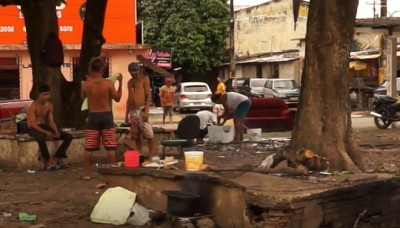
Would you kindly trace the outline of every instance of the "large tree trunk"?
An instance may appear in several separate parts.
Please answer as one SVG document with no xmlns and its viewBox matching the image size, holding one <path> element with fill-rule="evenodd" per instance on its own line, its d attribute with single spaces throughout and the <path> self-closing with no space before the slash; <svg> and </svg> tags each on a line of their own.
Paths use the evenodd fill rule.
<svg viewBox="0 0 400 228">
<path fill-rule="evenodd" d="M 354 140 L 351 123 L 349 99 L 349 81 L 348 74 L 349 52 L 354 30 L 354 24 L 359 0 L 310 0 L 307 28 L 305 64 L 302 77 L 301 100 L 296 117 L 296 121 L 292 135 L 291 148 L 296 149 L 306 148 L 312 150 L 317 154 L 326 157 L 330 163 L 330 171 L 345 170 L 359 172 L 364 170 L 362 158 Z"/>
<path fill-rule="evenodd" d="M 100 55 L 102 46 L 105 42 L 102 33 L 104 22 L 107 0 L 87 0 L 80 58 L 79 73 L 75 75 L 72 82 L 66 81 L 61 72 L 60 68 L 54 68 L 46 66 L 39 58 L 45 40 L 48 34 L 52 31 L 58 34 L 58 21 L 55 8 L 56 0 L 21 0 L 21 8 L 24 15 L 28 38 L 27 36 L 28 45 L 32 66 L 33 84 L 30 96 L 31 99 L 36 99 L 37 93 L 37 89 L 40 84 L 48 84 L 52 91 L 50 100 L 54 106 L 54 116 L 58 127 L 75 127 L 79 129 L 84 128 L 86 113 L 81 111 L 80 91 L 81 83 L 84 79 L 88 71 L 88 65 L 91 58 Z"/>
<path fill-rule="evenodd" d="M 79 129 L 84 129 L 87 112 L 81 112 L 81 106 L 82 102 L 80 101 L 81 83 L 85 78 L 88 73 L 89 63 L 92 57 L 100 56 L 102 45 L 106 42 L 102 34 L 104 23 L 107 0 L 86 0 L 86 6 L 85 19 L 84 23 L 81 49 L 80 53 L 79 70 L 78 74 L 74 74 L 72 82 L 63 81 L 62 86 L 64 90 L 62 94 L 62 101 L 64 105 L 64 118 L 67 122 L 69 126 L 74 126 Z"/>
<path fill-rule="evenodd" d="M 28 48 L 31 60 L 33 85 L 31 89 L 30 96 L 31 99 L 36 99 L 38 87 L 42 84 L 46 84 L 50 86 L 51 90 L 51 96 L 50 100 L 54 106 L 54 115 L 56 123 L 62 123 L 60 95 L 60 84 L 62 80 L 65 80 L 59 67 L 55 68 L 47 66 L 39 57 L 41 53 L 44 42 L 50 32 L 58 33 L 58 21 L 55 9 L 56 5 L 56 1 L 52 0 L 21 0 L 20 2 L 22 13 L 23 13 L 26 27 Z"/>
</svg>

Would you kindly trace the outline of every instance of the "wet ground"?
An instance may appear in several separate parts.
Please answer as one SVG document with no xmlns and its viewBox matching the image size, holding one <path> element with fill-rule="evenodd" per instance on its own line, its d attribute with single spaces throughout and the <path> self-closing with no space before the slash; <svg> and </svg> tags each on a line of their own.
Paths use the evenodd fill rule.
<svg viewBox="0 0 400 228">
<path fill-rule="evenodd" d="M 12 170 L 7 170 L 0 172 L 0 228 L 28 228 L 37 224 L 42 224 L 49 228 L 75 228 L 80 227 L 84 228 L 111 227 L 115 227 L 110 225 L 92 224 L 89 218 L 91 212 L 99 197 L 106 190 L 95 188 L 101 181 L 95 172 L 95 167 L 93 167 L 93 179 L 89 181 L 80 180 L 82 173 L 82 164 L 74 164 L 69 169 L 60 171 L 28 173 L 26 170 L 19 172 Z M 398 145 L 400 134 L 400 130 L 394 129 L 381 131 L 371 130 L 356 130 L 357 139 L 363 146 L 363 156 L 368 168 L 373 168 L 382 162 L 400 166 L 400 145 Z M 249 146 L 246 150 L 242 150 L 240 154 L 234 154 L 237 152 L 235 148 L 231 148 L 226 151 L 214 149 L 205 159 L 224 164 L 251 163 L 255 164 L 268 154 L 265 149 L 258 146 Z M 19 213 L 25 213 L 38 216 L 35 222 L 20 221 L 18 217 Z M 290 136 L 290 133 L 269 134 L 263 136 Z M 97 158 L 94 163 L 104 164 L 105 159 Z M 217 156 L 226 156 L 226 159 L 219 160 Z M 262 153 L 255 153 L 260 150 Z"/>
</svg>

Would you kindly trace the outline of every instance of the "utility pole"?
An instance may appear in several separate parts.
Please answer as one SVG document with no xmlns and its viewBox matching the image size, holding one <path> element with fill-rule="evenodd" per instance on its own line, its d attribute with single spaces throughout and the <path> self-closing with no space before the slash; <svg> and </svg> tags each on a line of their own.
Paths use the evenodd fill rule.
<svg viewBox="0 0 400 228">
<path fill-rule="evenodd" d="M 381 13 L 381 17 L 387 17 L 387 0 L 380 0 L 381 11 L 380 15 Z"/>
<path fill-rule="evenodd" d="M 230 20 L 229 24 L 230 30 L 230 77 L 235 77 L 236 70 L 235 55 L 235 43 L 234 34 L 235 36 L 234 30 L 235 26 L 234 9 L 234 1 L 232 0 L 230 0 Z"/>
</svg>

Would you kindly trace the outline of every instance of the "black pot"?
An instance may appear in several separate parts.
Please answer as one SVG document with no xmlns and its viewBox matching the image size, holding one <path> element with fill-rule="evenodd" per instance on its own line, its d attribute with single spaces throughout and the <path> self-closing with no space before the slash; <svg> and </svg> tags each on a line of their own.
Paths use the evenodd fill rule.
<svg viewBox="0 0 400 228">
<path fill-rule="evenodd" d="M 200 196 L 199 195 L 187 192 L 179 191 L 162 191 L 161 193 L 167 196 L 167 211 L 170 215 L 186 217 L 187 216 L 192 216 L 196 213 L 198 212 L 199 205 L 198 207 L 197 201 Z"/>
<path fill-rule="evenodd" d="M 148 156 L 146 155 L 140 155 L 139 158 L 139 164 L 141 164 L 146 161 L 147 158 L 148 160 Z"/>
</svg>

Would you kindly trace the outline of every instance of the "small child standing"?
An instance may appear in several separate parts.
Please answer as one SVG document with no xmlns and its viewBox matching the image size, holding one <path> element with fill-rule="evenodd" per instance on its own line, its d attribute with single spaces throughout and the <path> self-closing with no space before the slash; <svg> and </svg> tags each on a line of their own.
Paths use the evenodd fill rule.
<svg viewBox="0 0 400 228">
<path fill-rule="evenodd" d="M 165 124 L 165 119 L 168 114 L 169 116 L 169 123 L 171 124 L 173 123 L 172 118 L 173 114 L 174 94 L 174 87 L 171 86 L 173 81 L 172 80 L 171 78 L 167 78 L 165 81 L 166 85 L 165 85 L 161 87 L 159 96 L 160 96 L 161 105 L 163 108 L 163 124 Z"/>
</svg>

